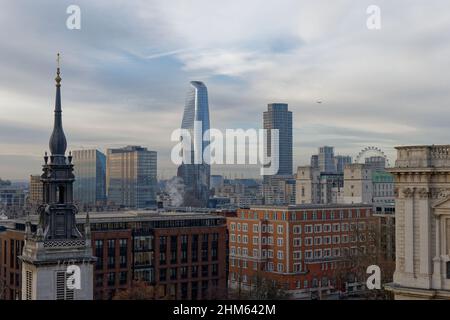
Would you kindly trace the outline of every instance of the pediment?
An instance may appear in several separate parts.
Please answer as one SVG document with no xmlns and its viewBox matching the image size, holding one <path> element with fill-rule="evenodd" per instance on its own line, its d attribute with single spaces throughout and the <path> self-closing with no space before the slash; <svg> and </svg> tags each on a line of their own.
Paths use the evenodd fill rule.
<svg viewBox="0 0 450 320">
<path fill-rule="evenodd" d="M 441 214 L 440 211 L 444 211 L 446 213 L 450 213 L 450 196 L 445 196 L 447 197 L 437 200 L 432 206 L 432 207 L 435 211 L 435 214 Z"/>
</svg>

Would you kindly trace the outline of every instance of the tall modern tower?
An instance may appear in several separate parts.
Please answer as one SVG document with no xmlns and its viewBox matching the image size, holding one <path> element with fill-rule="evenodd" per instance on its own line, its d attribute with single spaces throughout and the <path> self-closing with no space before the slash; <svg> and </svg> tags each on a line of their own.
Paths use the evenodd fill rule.
<svg viewBox="0 0 450 320">
<path fill-rule="evenodd" d="M 318 157 L 319 167 L 321 172 L 331 173 L 335 173 L 336 171 L 336 166 L 334 154 L 334 147 L 330 146 L 324 146 L 319 148 L 319 152 Z"/>
<path fill-rule="evenodd" d="M 205 137 L 205 132 L 210 129 L 209 115 L 208 94 L 206 85 L 199 81 L 191 81 L 187 95 L 181 128 L 189 131 L 192 138 L 191 152 L 190 157 L 190 163 L 183 163 L 178 167 L 177 176 L 182 178 L 184 186 L 184 206 L 206 207 L 209 199 L 210 179 L 210 166 L 203 157 L 203 151 L 209 143 L 209 137 Z M 200 143 L 195 143 L 196 138 L 199 138 Z"/>
<path fill-rule="evenodd" d="M 93 205 L 107 201 L 106 200 L 106 156 L 101 152 L 94 149 L 88 150 L 77 150 L 73 151 L 74 174 L 77 178 L 74 183 L 74 201 L 80 205 Z"/>
<path fill-rule="evenodd" d="M 138 146 L 126 146 L 128 147 L 107 150 L 107 174 L 106 178 L 107 184 L 107 192 L 108 202 L 112 202 L 117 205 L 121 205 L 136 208 L 141 208 L 156 207 L 157 167 L 157 152 L 148 150 L 146 148 Z"/>
<path fill-rule="evenodd" d="M 279 170 L 277 175 L 290 176 L 293 174 L 293 146 L 292 123 L 292 112 L 288 110 L 288 104 L 280 103 L 268 104 L 268 110 L 263 113 L 263 125 L 264 129 L 269 130 L 269 133 L 266 146 L 268 155 L 272 155 L 272 149 L 270 135 L 270 130 L 277 129 L 279 130 Z"/>
<path fill-rule="evenodd" d="M 56 81 L 56 98 L 54 116 L 54 126 L 49 145 L 51 155 L 48 157 L 46 152 L 44 159 L 43 172 L 41 179 L 43 186 L 43 204 L 38 208 L 39 222 L 35 233 L 31 233 L 31 223 L 27 221 L 24 250 L 21 257 L 22 263 L 22 300 L 93 300 L 93 265 L 95 258 L 92 254 L 89 223 L 87 219 L 84 235 L 77 229 L 75 217 L 77 210 L 73 203 L 73 190 L 72 186 L 75 179 L 73 172 L 72 155 L 65 156 L 67 144 L 62 125 L 61 95 L 60 90 L 61 85 L 60 70 L 58 65 Z M 68 281 L 75 286 L 67 285 Z M 71 283 L 71 279 L 75 279 L 75 283 Z M 73 268 L 68 270 L 68 264 Z"/>
</svg>

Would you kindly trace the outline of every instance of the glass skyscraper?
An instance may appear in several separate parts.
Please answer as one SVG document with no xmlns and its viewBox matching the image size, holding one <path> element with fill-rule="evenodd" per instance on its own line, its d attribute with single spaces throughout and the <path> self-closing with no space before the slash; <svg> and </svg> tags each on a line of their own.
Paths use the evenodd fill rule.
<svg viewBox="0 0 450 320">
<path fill-rule="evenodd" d="M 278 129 L 279 133 L 279 169 L 277 175 L 287 176 L 291 176 L 293 172 L 293 147 L 292 124 L 292 112 L 288 110 L 288 104 L 279 103 L 268 104 L 268 110 L 263 113 L 263 125 L 264 129 L 268 130 L 268 135 L 266 147 L 268 151 L 264 151 L 270 156 L 272 153 L 272 149 L 270 135 L 270 130 Z"/>
<path fill-rule="evenodd" d="M 73 186 L 74 190 L 74 201 L 81 205 L 94 205 L 98 203 L 102 203 L 106 201 L 106 156 L 101 152 L 94 149 L 88 150 L 77 150 L 73 151 L 74 174 L 76 178 Z"/>
<path fill-rule="evenodd" d="M 203 157 L 203 151 L 209 143 L 209 137 L 204 135 L 206 131 L 210 129 L 209 115 L 208 94 L 206 85 L 199 81 L 191 81 L 188 89 L 184 111 L 181 128 L 189 131 L 192 139 L 190 159 L 190 163 L 183 163 L 178 167 L 177 176 L 182 178 L 184 186 L 184 206 L 206 207 L 209 199 L 210 179 L 210 165 L 206 163 Z M 201 134 L 200 138 L 201 144 L 194 144 L 195 134 Z M 195 161 L 195 152 L 201 156 L 200 161 Z M 194 132 L 195 125 L 197 130 Z"/>
<path fill-rule="evenodd" d="M 156 207 L 157 170 L 157 151 L 150 151 L 145 148 L 138 146 L 128 146 L 123 148 L 107 150 L 107 192 L 108 202 L 134 208 L 141 208 Z"/>
</svg>

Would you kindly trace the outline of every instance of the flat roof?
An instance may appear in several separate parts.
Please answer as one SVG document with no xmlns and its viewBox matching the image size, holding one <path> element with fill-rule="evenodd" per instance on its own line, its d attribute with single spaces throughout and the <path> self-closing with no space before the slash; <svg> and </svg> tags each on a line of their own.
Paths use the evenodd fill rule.
<svg viewBox="0 0 450 320">
<path fill-rule="evenodd" d="M 251 206 L 246 210 L 256 210 L 260 209 L 267 210 L 293 210 L 316 209 L 330 209 L 337 208 L 335 209 L 354 208 L 370 208 L 374 206 L 371 204 L 358 203 L 360 204 L 301 204 L 295 205 L 279 206 L 267 205 L 255 206 Z M 240 208 L 243 209 L 245 208 Z"/>
<path fill-rule="evenodd" d="M 220 218 L 225 219 L 224 216 L 207 213 L 187 212 L 162 212 L 138 210 L 131 210 L 127 211 L 116 211 L 94 212 L 90 212 L 89 215 L 90 223 L 124 222 L 145 221 L 156 221 L 179 220 L 216 219 Z M 20 218 L 4 220 L 0 220 L 0 225 L 6 226 L 18 223 L 24 223 L 27 217 L 20 217 Z M 86 218 L 86 213 L 84 212 L 76 214 L 77 223 L 84 223 Z M 38 223 L 39 217 L 38 215 L 30 215 L 30 220 L 33 224 Z"/>
</svg>

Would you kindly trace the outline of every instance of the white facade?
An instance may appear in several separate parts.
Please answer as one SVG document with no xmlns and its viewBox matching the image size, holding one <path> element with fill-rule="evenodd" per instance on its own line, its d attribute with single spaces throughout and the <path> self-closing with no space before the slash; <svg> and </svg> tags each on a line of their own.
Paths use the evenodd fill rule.
<svg viewBox="0 0 450 320">
<path fill-rule="evenodd" d="M 372 172 L 370 168 L 366 165 L 357 163 L 345 165 L 344 172 L 344 203 L 350 204 L 357 203 L 372 203 L 373 188 L 372 179 Z"/>
<path fill-rule="evenodd" d="M 388 286 L 389 290 L 393 291 L 396 299 L 450 299 L 450 145 L 444 146 L 429 146 L 397 147 L 398 154 L 395 168 L 388 170 L 395 176 L 396 208 L 396 270 L 394 274 L 394 282 Z"/>
</svg>

